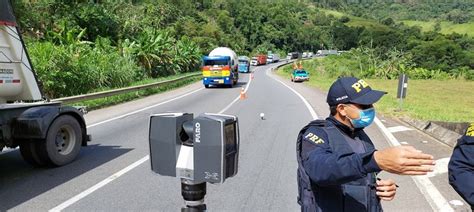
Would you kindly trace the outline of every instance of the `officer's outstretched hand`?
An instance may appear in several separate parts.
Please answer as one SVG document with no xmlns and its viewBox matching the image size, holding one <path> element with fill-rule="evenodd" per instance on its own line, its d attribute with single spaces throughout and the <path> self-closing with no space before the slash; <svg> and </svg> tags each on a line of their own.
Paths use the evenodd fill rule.
<svg viewBox="0 0 474 212">
<path fill-rule="evenodd" d="M 377 180 L 376 183 L 376 194 L 381 200 L 390 201 L 394 199 L 396 192 L 396 190 L 397 188 L 395 183 L 394 180 L 390 179 L 386 180 Z"/>
<path fill-rule="evenodd" d="M 435 162 L 432 155 L 426 154 L 418 150 L 411 146 L 398 146 L 376 151 L 375 151 L 373 156 L 378 165 L 381 169 L 391 173 L 403 175 L 424 175 L 429 172 L 433 171 L 433 166 Z"/>
</svg>

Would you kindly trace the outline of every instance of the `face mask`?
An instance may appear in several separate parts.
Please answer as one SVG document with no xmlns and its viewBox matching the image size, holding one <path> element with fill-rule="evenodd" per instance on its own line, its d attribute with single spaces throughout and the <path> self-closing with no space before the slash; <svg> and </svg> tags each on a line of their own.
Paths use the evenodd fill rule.
<svg viewBox="0 0 474 212">
<path fill-rule="evenodd" d="M 375 117 L 375 109 L 373 108 L 367 108 L 369 109 L 362 110 L 361 109 L 359 113 L 360 117 L 356 119 L 350 119 L 352 124 L 354 128 L 363 128 L 369 126 L 373 121 Z"/>
</svg>

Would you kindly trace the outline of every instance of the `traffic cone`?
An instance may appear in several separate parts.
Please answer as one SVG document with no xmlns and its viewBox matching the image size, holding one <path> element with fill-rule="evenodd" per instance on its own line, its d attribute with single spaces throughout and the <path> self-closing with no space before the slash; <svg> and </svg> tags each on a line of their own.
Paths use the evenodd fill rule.
<svg viewBox="0 0 474 212">
<path fill-rule="evenodd" d="M 254 79 L 254 74 L 252 72 L 250 76 L 251 76 L 251 79 Z"/>
<path fill-rule="evenodd" d="M 246 93 L 244 88 L 242 88 L 240 94 L 240 99 L 243 100 L 247 98 Z"/>
</svg>

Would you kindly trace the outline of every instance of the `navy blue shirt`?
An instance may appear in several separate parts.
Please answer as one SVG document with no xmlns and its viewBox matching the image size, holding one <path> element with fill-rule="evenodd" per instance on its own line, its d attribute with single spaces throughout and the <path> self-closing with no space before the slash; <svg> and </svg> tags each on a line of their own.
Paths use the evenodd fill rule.
<svg viewBox="0 0 474 212">
<path fill-rule="evenodd" d="M 460 195 L 468 202 L 474 211 L 474 122 L 468 128 L 463 136 L 459 139 L 457 144 L 454 149 L 448 166 L 449 176 L 449 181 L 451 185 L 458 193 Z"/>
<path fill-rule="evenodd" d="M 313 183 L 320 186 L 340 185 L 346 183 L 363 178 L 372 173 L 380 172 L 381 170 L 378 166 L 373 156 L 375 150 L 372 146 L 373 144 L 362 129 L 352 129 L 336 120 L 333 116 L 326 119 L 328 125 L 334 125 L 344 136 L 348 136 L 360 143 L 349 144 L 355 151 L 350 154 L 342 154 L 332 151 L 329 143 L 328 136 L 323 129 L 311 126 L 303 135 L 302 150 L 301 154 L 304 168 Z M 366 148 L 370 146 L 373 148 Z"/>
</svg>

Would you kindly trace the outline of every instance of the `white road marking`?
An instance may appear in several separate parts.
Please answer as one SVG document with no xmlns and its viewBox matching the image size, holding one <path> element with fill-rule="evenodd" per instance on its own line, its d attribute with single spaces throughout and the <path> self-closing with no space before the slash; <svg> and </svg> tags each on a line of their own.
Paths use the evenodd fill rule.
<svg viewBox="0 0 474 212">
<path fill-rule="evenodd" d="M 433 177 L 436 176 L 440 174 L 447 173 L 448 171 L 448 165 L 450 158 L 451 157 L 446 157 L 448 158 L 444 158 L 436 160 L 436 163 L 433 172 L 430 173 L 425 176 L 429 177 Z"/>
<path fill-rule="evenodd" d="M 87 128 L 95 127 L 96 126 L 113 121 L 119 119 L 123 118 L 127 116 L 131 115 L 147 110 L 164 104 L 177 100 L 192 94 L 202 90 L 205 88 L 201 88 L 196 90 L 171 99 L 163 102 L 140 109 L 133 112 L 127 113 L 110 119 L 106 120 L 87 126 Z"/>
<path fill-rule="evenodd" d="M 453 200 L 449 201 L 449 203 L 455 206 L 463 206 L 464 204 L 462 201 L 458 200 Z"/>
<path fill-rule="evenodd" d="M 403 126 L 396 126 L 394 127 L 389 127 L 387 128 L 389 132 L 393 133 L 398 132 L 413 130 L 413 129 Z"/>
<path fill-rule="evenodd" d="M 75 203 L 99 189 L 126 173 L 137 167 L 143 163 L 149 160 L 150 156 L 146 154 L 146 156 L 110 176 L 86 190 L 67 200 L 54 208 L 49 210 L 49 212 L 59 212 Z M 92 126 L 95 126 L 115 120 L 133 114 L 167 103 L 184 97 L 191 94 L 203 89 L 203 88 L 194 91 L 186 94 L 155 105 L 144 108 L 118 117 L 97 123 Z M 219 114 L 223 113 L 233 105 L 240 97 L 240 93 L 232 102 L 219 112 Z M 248 82 L 244 91 L 247 92 L 252 80 L 250 77 Z"/>
<path fill-rule="evenodd" d="M 285 84 L 285 83 L 274 77 L 269 74 L 270 69 L 267 69 L 266 74 L 273 79 L 279 82 L 283 85 L 289 89 L 299 97 L 303 102 L 309 111 L 311 115 L 313 120 L 319 119 L 317 114 L 313 108 L 305 98 L 295 90 L 289 86 Z"/>
<path fill-rule="evenodd" d="M 408 142 L 399 142 L 403 145 L 408 145 Z"/>
<path fill-rule="evenodd" d="M 415 183 L 419 189 L 434 211 L 454 211 L 450 206 L 446 200 L 439 191 L 429 179 L 427 176 L 411 176 Z M 388 130 L 378 118 L 376 117 L 374 121 L 383 133 L 388 140 L 392 146 L 400 146 L 400 144 L 396 138 Z"/>
<path fill-rule="evenodd" d="M 221 114 L 226 111 L 236 102 L 240 99 L 240 93 L 239 96 L 238 96 L 228 105 L 220 111 L 219 110 L 218 114 Z M 252 81 L 252 79 L 253 78 L 249 77 L 249 80 L 244 90 L 244 93 L 247 93 L 247 91 Z"/>
<path fill-rule="evenodd" d="M 148 155 L 135 162 L 123 169 L 117 172 L 98 183 L 86 190 L 71 198 L 52 209 L 49 210 L 49 212 L 58 212 L 64 209 L 78 201 L 97 190 L 111 182 L 129 171 L 143 163 L 148 160 L 149 160 L 149 155 Z"/>
</svg>

